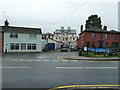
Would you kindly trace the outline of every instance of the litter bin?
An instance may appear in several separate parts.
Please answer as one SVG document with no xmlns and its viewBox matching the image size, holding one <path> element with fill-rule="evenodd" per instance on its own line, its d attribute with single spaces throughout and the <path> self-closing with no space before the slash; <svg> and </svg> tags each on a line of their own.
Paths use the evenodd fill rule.
<svg viewBox="0 0 120 90">
<path fill-rule="evenodd" d="M 79 56 L 82 56 L 82 50 L 79 50 Z"/>
</svg>

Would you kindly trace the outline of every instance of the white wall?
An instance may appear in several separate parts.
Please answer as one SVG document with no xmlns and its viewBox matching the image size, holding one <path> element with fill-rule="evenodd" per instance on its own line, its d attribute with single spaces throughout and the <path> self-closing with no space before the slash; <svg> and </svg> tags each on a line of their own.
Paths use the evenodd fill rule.
<svg viewBox="0 0 120 90">
<path fill-rule="evenodd" d="M 42 39 L 42 50 L 44 50 L 46 43 L 47 45 L 47 40 L 46 39 Z"/>
<path fill-rule="evenodd" d="M 29 38 L 29 34 L 26 34 L 18 33 L 18 38 L 10 38 L 10 33 L 6 33 L 5 31 L 4 36 L 4 53 L 7 48 L 7 52 L 41 52 L 42 48 L 42 40 L 41 42 L 42 35 L 38 34 L 36 39 L 34 40 L 30 40 Z M 19 50 L 11 50 L 10 47 L 10 43 L 20 43 L 18 44 L 22 43 L 31 44 L 33 43 L 34 44 L 35 42 L 36 46 L 36 50 L 21 50 L 20 48 L 20 44 L 19 46 Z"/>
</svg>

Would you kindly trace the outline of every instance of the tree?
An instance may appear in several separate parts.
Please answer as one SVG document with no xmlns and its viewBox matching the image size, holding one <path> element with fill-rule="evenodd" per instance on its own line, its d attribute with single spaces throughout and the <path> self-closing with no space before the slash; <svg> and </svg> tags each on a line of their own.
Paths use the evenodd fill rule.
<svg viewBox="0 0 120 90">
<path fill-rule="evenodd" d="M 88 17 L 88 20 L 86 20 L 85 28 L 87 29 L 91 27 L 96 27 L 101 29 L 102 27 L 101 23 L 101 19 L 102 18 L 98 17 L 98 15 L 92 15 Z"/>
</svg>

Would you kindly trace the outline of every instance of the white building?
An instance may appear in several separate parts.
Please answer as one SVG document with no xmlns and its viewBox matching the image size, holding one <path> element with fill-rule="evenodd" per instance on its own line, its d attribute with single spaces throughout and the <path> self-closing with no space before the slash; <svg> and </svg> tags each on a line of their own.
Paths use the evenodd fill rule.
<svg viewBox="0 0 120 90">
<path fill-rule="evenodd" d="M 59 28 L 61 29 L 56 29 L 55 33 L 54 31 L 54 37 L 52 38 L 60 43 L 58 44 L 60 49 L 61 46 L 68 46 L 69 48 L 73 48 L 77 46 L 77 43 L 76 39 L 77 41 L 76 30 L 75 29 L 71 29 L 71 27 L 67 27 L 67 29 L 66 29 L 63 27 Z"/>
<path fill-rule="evenodd" d="M 2 30 L 4 34 L 4 40 L 3 38 L 4 44 L 3 52 L 41 52 L 42 48 L 42 35 L 41 28 L 33 28 L 21 27 L 17 27 L 9 26 L 9 24 L 6 20 L 5 25 L 6 26 L 2 26 Z"/>
</svg>

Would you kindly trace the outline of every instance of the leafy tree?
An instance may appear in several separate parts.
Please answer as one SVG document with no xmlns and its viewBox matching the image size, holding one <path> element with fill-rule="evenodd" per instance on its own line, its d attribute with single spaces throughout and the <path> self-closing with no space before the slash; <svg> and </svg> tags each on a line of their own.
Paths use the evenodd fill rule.
<svg viewBox="0 0 120 90">
<path fill-rule="evenodd" d="M 91 27 L 96 27 L 101 29 L 102 27 L 101 23 L 101 19 L 102 18 L 98 17 L 98 15 L 92 15 L 88 17 L 88 20 L 86 20 L 85 28 L 87 29 Z"/>
</svg>

